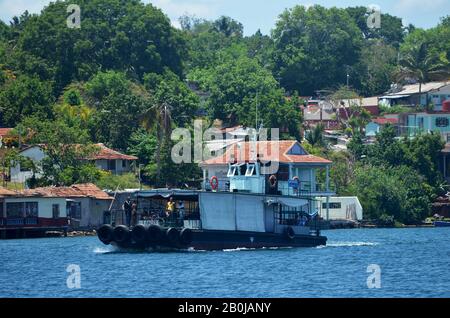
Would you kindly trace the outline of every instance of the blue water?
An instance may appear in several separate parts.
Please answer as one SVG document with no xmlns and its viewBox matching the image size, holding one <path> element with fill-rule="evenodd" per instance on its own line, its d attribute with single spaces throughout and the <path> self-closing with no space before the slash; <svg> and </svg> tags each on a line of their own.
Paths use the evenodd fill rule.
<svg viewBox="0 0 450 318">
<path fill-rule="evenodd" d="M 268 250 L 240 250 L 213 252 L 149 253 L 121 253 L 101 244 L 95 237 L 0 241 L 0 297 L 247 297 L 450 297 L 450 277 L 448 270 L 450 263 L 450 228 L 434 228 L 430 229 L 371 229 L 324 231 L 330 242 L 327 247 Z M 377 264 L 381 268 L 380 289 L 369 289 L 366 284 L 370 274 L 366 270 L 370 264 Z M 70 264 L 80 265 L 80 289 L 69 289 L 66 283 L 70 274 L 65 271 Z"/>
</svg>

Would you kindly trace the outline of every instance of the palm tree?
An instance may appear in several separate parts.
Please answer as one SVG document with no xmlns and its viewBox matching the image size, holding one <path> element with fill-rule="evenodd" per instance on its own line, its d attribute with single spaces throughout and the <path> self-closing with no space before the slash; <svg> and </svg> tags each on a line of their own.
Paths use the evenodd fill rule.
<svg viewBox="0 0 450 318">
<path fill-rule="evenodd" d="M 156 130 L 157 138 L 156 163 L 157 165 L 157 178 L 160 179 L 161 165 L 161 150 L 164 143 L 170 135 L 171 131 L 172 123 L 172 106 L 166 102 L 159 103 L 157 102 L 151 107 L 146 111 L 145 111 L 141 117 L 141 122 L 145 129 L 149 130 L 153 128 Z"/>
<path fill-rule="evenodd" d="M 422 84 L 434 80 L 440 80 L 447 79 L 450 74 L 450 70 L 448 61 L 443 60 L 438 53 L 428 51 L 427 42 L 422 42 L 412 46 L 405 52 L 404 52 L 399 61 L 399 65 L 400 67 L 396 75 L 398 80 L 413 79 L 419 81 L 419 99 L 421 98 L 422 92 Z"/>
<path fill-rule="evenodd" d="M 307 134 L 305 138 L 311 146 L 323 146 L 324 144 L 323 136 L 324 130 L 325 128 L 323 124 L 318 124 Z"/>
</svg>

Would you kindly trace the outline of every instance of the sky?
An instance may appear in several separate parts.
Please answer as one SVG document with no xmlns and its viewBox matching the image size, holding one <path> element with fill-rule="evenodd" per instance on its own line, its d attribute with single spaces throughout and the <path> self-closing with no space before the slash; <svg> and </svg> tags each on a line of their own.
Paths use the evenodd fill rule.
<svg viewBox="0 0 450 318">
<path fill-rule="evenodd" d="M 245 36 L 253 34 L 259 29 L 265 34 L 270 34 L 270 30 L 274 27 L 278 16 L 283 10 L 299 4 L 307 6 L 317 4 L 327 7 L 369 6 L 375 4 L 381 8 L 381 12 L 401 17 L 406 25 L 410 23 L 422 28 L 429 28 L 438 24 L 442 16 L 450 15 L 450 0 L 372 0 L 368 1 L 360 0 L 308 0 L 304 1 L 300 0 L 142 0 L 146 3 L 151 3 L 162 10 L 171 20 L 174 26 L 179 26 L 178 17 L 185 14 L 194 15 L 199 18 L 214 19 L 222 15 L 229 16 L 243 23 Z M 50 0 L 0 0 L 0 19 L 7 23 L 15 15 L 19 15 L 26 10 L 32 13 L 39 13 Z"/>
</svg>

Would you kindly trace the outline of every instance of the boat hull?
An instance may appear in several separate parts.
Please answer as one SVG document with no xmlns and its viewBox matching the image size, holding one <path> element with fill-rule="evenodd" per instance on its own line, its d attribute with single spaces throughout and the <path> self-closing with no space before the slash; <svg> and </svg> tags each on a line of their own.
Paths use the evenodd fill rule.
<svg viewBox="0 0 450 318">
<path fill-rule="evenodd" d="M 179 241 L 175 242 L 162 238 L 157 242 L 149 242 L 149 241 L 138 243 L 131 238 L 127 242 L 118 243 L 113 241 L 104 243 L 116 246 L 123 250 L 142 250 L 149 249 L 164 250 L 168 249 L 183 250 L 199 250 L 204 251 L 225 250 L 245 248 L 250 249 L 275 248 L 298 247 L 310 247 L 325 246 L 327 241 L 327 237 L 314 235 L 295 235 L 290 237 L 284 234 L 272 233 L 243 232 L 231 231 L 191 230 L 190 243 L 183 243 Z"/>
<path fill-rule="evenodd" d="M 450 222 L 442 221 L 438 221 L 434 222 L 435 227 L 450 227 Z"/>
</svg>

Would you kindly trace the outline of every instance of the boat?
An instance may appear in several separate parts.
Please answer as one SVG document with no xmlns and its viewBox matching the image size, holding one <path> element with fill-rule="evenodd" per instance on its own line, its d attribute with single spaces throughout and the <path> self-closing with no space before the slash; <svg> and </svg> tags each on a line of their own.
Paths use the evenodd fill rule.
<svg viewBox="0 0 450 318">
<path fill-rule="evenodd" d="M 448 221 L 435 221 L 434 224 L 435 227 L 450 227 L 450 222 Z"/>
<path fill-rule="evenodd" d="M 298 142 L 280 142 L 276 145 L 280 152 L 275 159 L 266 154 L 264 162 L 261 158 L 251 160 L 248 153 L 241 157 L 233 156 L 229 159 L 229 150 L 222 156 L 202 162 L 203 176 L 202 190 L 163 189 L 136 191 L 133 195 L 137 208 L 138 220 L 134 226 L 127 226 L 123 211 L 114 211 L 109 214 L 110 220 L 97 230 L 98 238 L 105 244 L 128 250 L 212 250 L 276 248 L 291 247 L 313 247 L 326 245 L 327 238 L 321 235 L 320 226 L 320 217 L 323 197 L 329 198 L 335 194 L 329 187 L 329 173 L 330 161 L 308 154 Z M 219 190 L 218 177 L 211 173 L 218 173 L 218 169 L 225 169 L 229 182 L 225 190 Z M 324 170 L 325 184 L 320 184 L 315 180 L 319 169 Z M 166 209 L 168 201 L 177 203 L 177 209 L 168 215 Z M 273 163 L 276 159 L 278 168 L 270 173 L 267 162 Z M 248 150 L 250 142 L 243 142 L 238 148 Z"/>
</svg>

